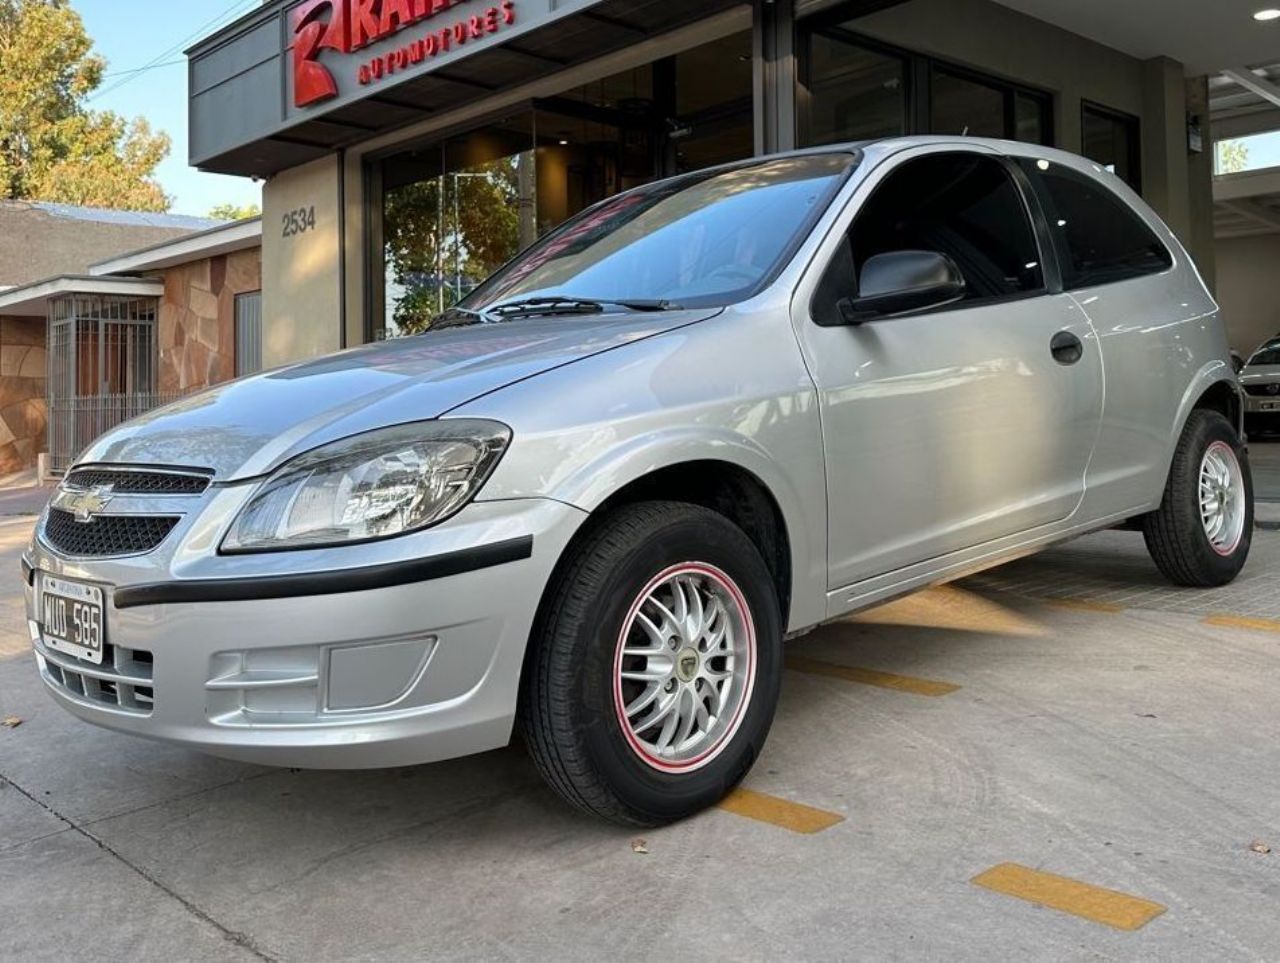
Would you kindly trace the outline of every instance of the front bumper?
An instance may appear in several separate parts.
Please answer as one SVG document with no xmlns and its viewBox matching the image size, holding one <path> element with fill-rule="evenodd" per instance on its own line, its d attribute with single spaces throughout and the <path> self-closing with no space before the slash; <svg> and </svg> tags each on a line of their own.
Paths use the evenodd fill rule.
<svg viewBox="0 0 1280 963">
<path fill-rule="evenodd" d="M 1280 416 L 1280 395 L 1259 395 L 1245 394 L 1246 404 L 1245 409 L 1246 415 L 1253 416 L 1259 415 Z"/>
<path fill-rule="evenodd" d="M 169 553 L 120 562 L 67 561 L 36 540 L 26 561 L 32 569 L 25 588 L 28 623 L 42 678 L 59 703 L 88 722 L 242 761 L 291 767 L 355 769 L 413 765 L 499 748 L 510 740 L 525 649 L 536 610 L 552 570 L 586 514 L 555 501 L 525 500 L 474 504 L 440 528 L 373 546 L 236 558 L 219 567 L 217 558 L 185 559 L 201 526 L 195 524 Z M 42 573 L 99 583 L 106 595 L 106 658 L 100 667 L 50 649 L 43 642 L 36 596 Z M 432 567 L 432 559 L 456 559 L 475 549 L 481 549 L 482 566 L 459 572 L 457 564 Z M 485 546 L 525 545 L 521 552 L 483 556 Z M 399 578 L 369 579 L 372 571 L 400 572 Z M 237 574 L 234 583 L 221 579 L 229 568 Z"/>
</svg>

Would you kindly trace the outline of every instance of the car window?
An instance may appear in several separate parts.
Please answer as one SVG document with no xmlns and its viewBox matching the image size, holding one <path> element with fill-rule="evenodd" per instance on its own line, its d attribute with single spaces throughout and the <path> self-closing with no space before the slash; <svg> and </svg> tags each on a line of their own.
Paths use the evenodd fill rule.
<svg viewBox="0 0 1280 963">
<path fill-rule="evenodd" d="M 1098 181 L 1066 167 L 1043 160 L 1020 158 L 1018 162 L 1030 177 L 1039 197 L 1062 260 L 1064 286 L 1069 290 L 1101 285 L 1161 272 L 1171 267 L 1173 260 L 1167 248 L 1141 218 L 1119 197 Z"/>
<path fill-rule="evenodd" d="M 814 302 L 815 319 L 823 323 L 837 323 L 835 301 L 854 292 L 864 265 L 873 256 L 896 251 L 923 250 L 949 255 L 966 280 L 966 301 L 1025 295 L 1045 288 L 1041 258 L 1030 217 L 1018 188 L 1002 163 L 990 156 L 958 152 L 933 154 L 907 161 L 885 178 L 859 211 L 847 239 L 825 274 Z"/>
<path fill-rule="evenodd" d="M 1269 343 L 1256 352 L 1248 361 L 1248 365 L 1280 365 L 1280 342 Z"/>
<path fill-rule="evenodd" d="M 826 208 L 859 159 L 848 152 L 795 156 L 688 175 L 625 193 L 586 211 L 523 253 L 494 275 L 461 304 L 464 309 L 478 311 L 522 299 L 552 297 L 620 301 L 672 302 L 687 307 L 726 306 L 744 298 L 768 281 Z"/>
</svg>

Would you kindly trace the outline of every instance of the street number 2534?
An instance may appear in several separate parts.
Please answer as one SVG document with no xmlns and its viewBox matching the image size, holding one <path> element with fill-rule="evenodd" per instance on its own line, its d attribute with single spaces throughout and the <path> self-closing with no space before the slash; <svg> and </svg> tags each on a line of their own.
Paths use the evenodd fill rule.
<svg viewBox="0 0 1280 963">
<path fill-rule="evenodd" d="M 306 233 L 316 228 L 316 214 L 314 206 L 293 210 L 282 216 L 282 237 L 289 238 Z"/>
</svg>

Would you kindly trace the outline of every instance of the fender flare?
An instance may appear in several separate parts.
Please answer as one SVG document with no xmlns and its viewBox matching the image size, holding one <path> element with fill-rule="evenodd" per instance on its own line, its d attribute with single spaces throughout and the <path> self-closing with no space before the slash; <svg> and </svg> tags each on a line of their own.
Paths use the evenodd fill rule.
<svg viewBox="0 0 1280 963">
<path fill-rule="evenodd" d="M 825 618 L 826 512 L 825 497 L 817 512 L 804 509 L 805 497 L 763 448 L 749 438 L 731 430 L 692 426 L 680 426 L 634 437 L 622 445 L 610 447 L 559 482 L 547 496 L 594 514 L 608 499 L 631 484 L 658 471 L 698 462 L 719 462 L 741 470 L 755 479 L 771 495 L 781 514 L 791 558 L 791 626 L 819 621 Z"/>
<path fill-rule="evenodd" d="M 1216 360 L 1205 364 L 1193 377 L 1183 395 L 1171 433 L 1170 444 L 1170 452 L 1177 445 L 1191 413 L 1195 409 L 1198 402 L 1208 391 L 1220 384 L 1230 389 L 1236 398 L 1239 412 L 1237 419 L 1236 430 L 1242 432 L 1243 423 L 1244 401 L 1241 388 L 1233 370 L 1229 364 L 1221 360 Z"/>
</svg>

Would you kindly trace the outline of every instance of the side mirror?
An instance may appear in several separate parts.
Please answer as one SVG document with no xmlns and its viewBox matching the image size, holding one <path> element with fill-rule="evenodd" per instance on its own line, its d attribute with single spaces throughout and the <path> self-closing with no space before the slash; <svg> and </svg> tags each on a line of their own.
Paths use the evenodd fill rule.
<svg viewBox="0 0 1280 963">
<path fill-rule="evenodd" d="M 859 296 L 840 301 L 840 310 L 847 324 L 858 324 L 881 317 L 940 306 L 960 300 L 966 293 L 966 282 L 954 261 L 945 254 L 927 251 L 894 251 L 873 256 L 864 264 L 859 281 Z"/>
</svg>

